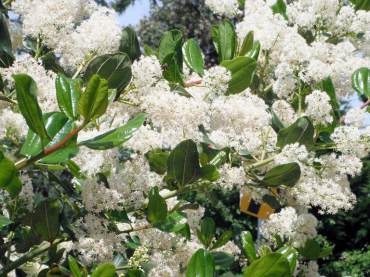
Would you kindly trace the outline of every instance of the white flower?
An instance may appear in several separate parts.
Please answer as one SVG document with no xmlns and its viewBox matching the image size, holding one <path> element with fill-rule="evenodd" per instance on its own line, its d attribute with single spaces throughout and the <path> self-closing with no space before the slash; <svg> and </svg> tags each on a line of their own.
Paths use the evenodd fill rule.
<svg viewBox="0 0 370 277">
<path fill-rule="evenodd" d="M 154 56 L 141 56 L 139 60 L 135 61 L 132 65 L 133 82 L 137 88 L 149 87 L 155 84 L 162 76 L 162 69 L 159 60 Z"/>
<path fill-rule="evenodd" d="M 296 121 L 297 117 L 297 116 L 292 106 L 287 102 L 283 100 L 278 100 L 274 102 L 272 106 L 272 109 L 277 116 L 285 126 L 288 126 L 292 124 Z"/>
<path fill-rule="evenodd" d="M 346 114 L 344 118 L 344 121 L 346 125 L 353 126 L 359 128 L 360 128 L 364 127 L 365 121 L 368 115 L 368 114 L 366 111 L 366 109 L 356 108 L 351 108 Z"/>
<path fill-rule="evenodd" d="M 312 119 L 315 124 L 321 124 L 325 125 L 332 122 L 333 118 L 331 114 L 332 110 L 332 108 L 330 102 L 330 98 L 327 94 L 326 92 L 318 91 L 320 90 L 316 90 L 306 97 L 305 101 L 307 105 L 305 112 Z"/>
<path fill-rule="evenodd" d="M 27 133 L 28 128 L 26 123 L 23 117 L 20 113 L 16 113 L 9 109 L 10 108 L 6 108 L 2 110 L 0 110 L 0 138 L 6 138 L 4 137 L 8 136 L 11 138 L 18 139 L 24 137 Z"/>
<path fill-rule="evenodd" d="M 228 90 L 229 82 L 231 79 L 231 72 L 224 67 L 222 66 L 215 66 L 205 71 L 203 79 L 203 83 L 211 92 L 209 96 L 208 97 L 212 99 L 217 96 L 223 95 L 226 94 L 227 90 Z"/>
<path fill-rule="evenodd" d="M 370 147 L 368 140 L 363 141 L 363 137 L 359 129 L 355 127 L 347 126 L 341 126 L 336 128 L 331 136 L 331 138 L 335 143 L 338 150 L 345 154 L 352 154 L 358 157 L 363 157 L 367 155 Z"/>
<path fill-rule="evenodd" d="M 234 17 L 238 12 L 239 2 L 236 0 L 206 0 L 205 3 L 213 12 L 220 15 L 224 15 L 228 17 Z"/>
<path fill-rule="evenodd" d="M 230 165 L 226 164 L 219 170 L 221 176 L 219 180 L 217 182 L 220 186 L 226 189 L 232 189 L 235 187 L 241 188 L 246 182 L 247 181 L 246 174 L 243 167 L 231 167 Z"/>
</svg>

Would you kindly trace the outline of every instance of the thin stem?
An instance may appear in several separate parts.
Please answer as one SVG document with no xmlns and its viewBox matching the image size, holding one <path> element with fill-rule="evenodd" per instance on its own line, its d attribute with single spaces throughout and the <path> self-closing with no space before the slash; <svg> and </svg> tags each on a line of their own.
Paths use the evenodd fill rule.
<svg viewBox="0 0 370 277">
<path fill-rule="evenodd" d="M 194 81 L 189 81 L 184 84 L 185 89 L 186 88 L 194 86 L 199 85 L 202 83 L 202 80 L 192 80 Z"/>
<path fill-rule="evenodd" d="M 15 105 L 16 104 L 18 104 L 16 102 L 9 98 L 5 96 L 1 95 L 0 96 L 0 100 L 8 102 Z"/>
<path fill-rule="evenodd" d="M 64 241 L 64 239 L 58 239 L 53 242 L 52 243 L 40 246 L 30 251 L 26 254 L 22 256 L 18 259 L 3 267 L 0 271 L 0 276 L 4 276 L 8 273 L 31 260 L 40 255 L 48 250 L 52 247 Z"/>
<path fill-rule="evenodd" d="M 363 109 L 370 105 L 370 97 L 361 107 L 361 109 Z"/>
<path fill-rule="evenodd" d="M 257 168 L 268 164 L 272 162 L 276 157 L 277 156 L 272 156 L 274 157 L 271 157 L 267 159 L 257 162 L 248 166 L 247 167 L 248 170 Z"/>
</svg>

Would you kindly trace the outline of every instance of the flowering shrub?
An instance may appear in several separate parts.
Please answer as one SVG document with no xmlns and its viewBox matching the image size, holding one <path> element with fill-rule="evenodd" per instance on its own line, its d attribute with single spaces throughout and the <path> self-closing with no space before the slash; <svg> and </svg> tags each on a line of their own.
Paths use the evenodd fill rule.
<svg viewBox="0 0 370 277">
<path fill-rule="evenodd" d="M 370 147 L 370 129 L 366 124 L 370 93 L 370 60 L 368 56 L 370 17 L 368 0 L 346 4 L 341 1 L 277 1 L 247 0 L 242 4 L 236 1 L 208 0 L 205 4 L 223 18 L 213 27 L 212 36 L 220 64 L 206 69 L 201 49 L 194 39 L 184 40 L 180 31 L 172 30 L 163 35 L 158 50 L 146 48 L 143 55 L 135 33 L 131 28 L 120 29 L 114 11 L 85 0 L 14 0 L 1 3 L 0 48 L 1 75 L 0 162 L 1 213 L 0 220 L 0 276 L 27 274 L 31 276 L 183 276 L 319 276 L 316 260 L 330 254 L 331 249 L 316 241 L 318 220 L 309 212 L 314 208 L 324 215 L 351 209 L 357 200 L 350 189 L 348 177 L 361 174 L 362 159 L 368 155 Z M 225 190 L 237 189 L 252 199 L 251 209 L 257 214 L 259 205 L 268 205 L 273 213 L 262 220 L 256 244 L 248 230 L 239 234 L 218 227 L 212 218 L 204 216 L 204 210 L 191 196 L 216 187 Z M 13 52 L 7 17 L 7 8 L 20 16 L 25 45 Z M 361 107 L 355 107 L 344 115 L 340 108 L 340 100 L 354 90 L 365 101 Z"/>
</svg>

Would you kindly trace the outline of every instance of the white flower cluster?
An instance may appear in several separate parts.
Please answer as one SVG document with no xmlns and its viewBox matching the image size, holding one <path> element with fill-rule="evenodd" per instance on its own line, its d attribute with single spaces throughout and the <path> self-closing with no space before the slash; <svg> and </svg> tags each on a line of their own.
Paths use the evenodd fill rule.
<svg viewBox="0 0 370 277">
<path fill-rule="evenodd" d="M 223 15 L 229 17 L 234 17 L 238 12 L 239 4 L 238 0 L 206 0 L 205 3 L 215 14 Z"/>
<path fill-rule="evenodd" d="M 57 53 L 61 55 L 61 63 L 68 69 L 83 62 L 86 56 L 90 54 L 105 54 L 111 52 L 117 51 L 121 32 L 115 12 L 107 8 L 96 5 L 94 1 L 90 0 L 17 0 L 12 3 L 12 9 L 22 17 L 24 35 L 32 37 L 36 39 L 41 38 L 42 42 L 54 49 Z"/>
<path fill-rule="evenodd" d="M 333 119 L 331 114 L 332 110 L 331 104 L 330 103 L 330 99 L 327 93 L 317 90 L 315 90 L 309 95 L 305 99 L 307 106 L 305 113 L 313 120 L 314 124 L 321 124 L 325 125 L 331 123 Z"/>
</svg>

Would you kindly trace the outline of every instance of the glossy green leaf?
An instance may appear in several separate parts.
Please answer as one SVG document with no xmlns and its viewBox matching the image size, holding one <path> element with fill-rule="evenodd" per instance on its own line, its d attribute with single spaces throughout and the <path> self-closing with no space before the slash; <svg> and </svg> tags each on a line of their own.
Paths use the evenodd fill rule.
<svg viewBox="0 0 370 277">
<path fill-rule="evenodd" d="M 259 41 L 255 41 L 253 45 L 251 50 L 246 54 L 246 56 L 251 58 L 257 61 L 260 53 L 261 45 Z"/>
<path fill-rule="evenodd" d="M 13 162 L 4 156 L 4 155 L 0 150 L 0 188 L 5 190 L 13 197 L 17 196 L 21 190 L 22 186 L 20 179 L 18 177 L 18 173 L 16 168 Z"/>
<path fill-rule="evenodd" d="M 117 98 L 120 92 L 128 85 L 132 77 L 131 64 L 130 58 L 124 53 L 117 53 L 113 54 L 106 54 L 95 58 L 90 62 L 85 71 L 84 76 L 84 80 L 86 84 L 92 79 L 94 79 L 94 75 L 98 75 L 101 79 L 105 79 L 107 81 L 109 89 L 117 89 Z"/>
<path fill-rule="evenodd" d="M 183 85 L 183 79 L 181 71 L 182 71 L 182 64 L 179 64 L 175 55 L 169 55 L 163 61 L 165 69 L 163 73 L 163 77 L 168 81 L 171 83 L 175 83 L 178 84 Z"/>
<path fill-rule="evenodd" d="M 48 201 L 41 202 L 35 209 L 31 214 L 27 215 L 24 219 L 24 224 L 30 226 L 33 234 L 42 241 L 52 241 L 58 236 L 60 227 L 60 216 L 62 209 L 61 203 L 57 200 L 46 200 Z"/>
<path fill-rule="evenodd" d="M 355 5 L 355 9 L 358 10 L 364 10 L 369 11 L 370 9 L 370 0 L 349 0 Z"/>
<path fill-rule="evenodd" d="M 237 57 L 236 59 L 224 61 L 221 65 L 225 67 L 230 71 L 232 75 L 232 79 L 229 83 L 228 94 L 235 94 L 239 93 L 243 91 L 251 85 L 252 81 L 257 65 L 256 61 L 254 59 L 247 57 Z"/>
<path fill-rule="evenodd" d="M 215 26 L 212 35 L 219 57 L 219 61 L 221 62 L 226 60 L 230 60 L 234 58 L 236 53 L 237 43 L 237 38 L 234 26 L 229 20 L 225 20 L 217 26 Z"/>
<path fill-rule="evenodd" d="M 146 155 L 147 158 L 149 163 L 150 169 L 158 174 L 162 175 L 165 174 L 165 173 L 167 169 L 167 161 L 170 154 L 169 152 L 164 151 L 160 149 L 156 149 L 156 150 L 149 151 Z"/>
<path fill-rule="evenodd" d="M 233 263 L 234 263 L 235 259 L 233 255 L 223 252 L 212 252 L 212 257 L 213 255 L 216 270 L 229 270 Z"/>
<path fill-rule="evenodd" d="M 279 253 L 271 253 L 256 260 L 249 266 L 245 269 L 243 276 L 246 277 L 286 277 L 290 276 L 290 266 L 288 261 L 286 257 Z"/>
<path fill-rule="evenodd" d="M 291 187 L 295 185 L 298 181 L 300 179 L 301 171 L 300 166 L 296 163 L 287 163 L 289 164 L 285 164 L 277 166 L 268 171 L 262 181 L 263 184 L 270 187 L 277 187 L 282 185 Z"/>
<path fill-rule="evenodd" d="M 212 254 L 206 250 L 202 249 L 199 249 L 199 250 L 195 252 L 191 258 L 187 267 L 186 273 L 186 277 L 214 277 L 215 271 L 215 264 L 214 259 Z"/>
<path fill-rule="evenodd" d="M 9 31 L 6 18 L 4 14 L 0 12 L 0 67 L 8 67 L 12 64 L 14 60 L 14 56 L 12 52 L 12 45 Z"/>
<path fill-rule="evenodd" d="M 361 68 L 360 68 L 353 73 L 352 76 L 352 85 L 356 92 L 360 95 L 364 95 L 369 98 L 370 98 L 370 69 L 365 67 Z"/>
<path fill-rule="evenodd" d="M 130 120 L 124 125 L 118 128 L 112 130 L 108 132 L 86 141 L 80 142 L 80 144 L 96 150 L 104 150 L 113 148 L 118 146 L 129 140 L 134 134 L 143 124 L 145 120 L 145 114 L 140 114 L 132 120 Z"/>
<path fill-rule="evenodd" d="M 137 36 L 137 35 L 134 29 L 130 27 L 125 27 L 127 28 L 124 28 L 121 35 L 120 46 L 119 48 L 120 52 L 126 53 L 132 61 L 133 61 L 139 58 L 141 54 L 139 42 Z"/>
<path fill-rule="evenodd" d="M 71 272 L 73 277 L 83 277 L 83 275 L 76 260 L 73 256 L 68 256 L 68 262 L 69 268 Z"/>
<path fill-rule="evenodd" d="M 93 272 L 91 276 L 92 277 L 115 277 L 116 275 L 116 269 L 114 265 L 110 263 L 106 263 L 98 266 Z"/>
<path fill-rule="evenodd" d="M 314 132 L 314 128 L 310 120 L 306 117 L 301 117 L 294 123 L 288 127 L 283 129 L 279 131 L 278 135 L 277 146 L 282 148 L 286 145 L 295 143 L 297 142 L 303 145 L 307 146 L 311 146 L 313 143 Z"/>
<path fill-rule="evenodd" d="M 180 187 L 193 182 L 199 178 L 200 174 L 199 154 L 195 142 L 191 140 L 186 140 L 177 145 L 170 155 L 168 159 L 167 166 L 167 170 L 169 177 L 173 178 L 176 180 Z"/>
<path fill-rule="evenodd" d="M 287 12 L 287 6 L 284 0 L 277 0 L 276 3 L 271 6 L 271 8 L 274 14 L 280 14 L 285 18 L 287 18 L 286 10 Z"/>
<path fill-rule="evenodd" d="M 278 133 L 281 130 L 285 128 L 284 124 L 282 123 L 280 119 L 273 110 L 272 112 L 271 110 L 272 120 L 271 125 L 274 130 L 274 131 Z"/>
<path fill-rule="evenodd" d="M 220 174 L 216 166 L 211 164 L 209 164 L 202 167 L 201 168 L 200 173 L 202 178 L 204 179 L 212 182 L 217 180 L 220 178 Z"/>
<path fill-rule="evenodd" d="M 193 39 L 188 39 L 184 44 L 182 49 L 183 53 L 184 59 L 188 67 L 201 76 L 203 75 L 204 71 L 204 61 L 201 48 L 200 47 L 198 43 Z"/>
<path fill-rule="evenodd" d="M 252 235 L 249 231 L 246 231 L 242 233 L 241 237 L 241 241 L 244 253 L 250 263 L 251 262 L 256 261 L 257 257 L 256 251 Z"/>
<path fill-rule="evenodd" d="M 38 103 L 37 98 L 37 87 L 35 81 L 29 76 L 25 74 L 12 75 L 15 81 L 16 94 L 19 108 L 22 114 L 25 119 L 27 124 L 32 131 L 37 134 L 43 139 L 47 139 L 48 137 L 43 121 L 42 116 L 42 112 Z"/>
<path fill-rule="evenodd" d="M 156 229 L 157 228 L 165 232 L 170 232 L 181 235 L 187 239 L 189 240 L 191 235 L 189 224 L 184 222 L 186 219 L 186 214 L 180 211 L 172 211 L 172 212 L 168 214 L 165 220 L 159 224 L 156 225 Z"/>
<path fill-rule="evenodd" d="M 306 241 L 305 246 L 302 248 L 298 249 L 299 253 L 303 256 L 308 259 L 315 260 L 320 257 L 321 249 L 320 245 L 314 240 L 312 239 L 310 240 Z"/>
<path fill-rule="evenodd" d="M 251 51 L 253 47 L 254 37 L 254 32 L 252 31 L 250 31 L 245 37 L 243 41 L 242 45 L 239 52 L 239 56 L 244 56 L 249 52 Z"/>
<path fill-rule="evenodd" d="M 170 31 L 165 32 L 160 42 L 159 49 L 158 48 L 159 54 L 159 59 L 162 65 L 163 64 L 168 63 L 168 57 L 173 57 L 173 58 L 175 62 L 179 67 L 180 72 L 182 72 L 183 57 L 182 54 L 182 43 L 183 37 L 181 31 L 175 29 Z"/>
<path fill-rule="evenodd" d="M 87 87 L 85 91 L 81 96 L 78 105 L 78 110 L 81 115 L 85 118 L 85 122 L 89 122 L 90 120 L 94 120 L 104 114 L 108 106 L 108 81 L 99 77 L 98 75 L 93 75 L 89 81 Z"/>
<path fill-rule="evenodd" d="M 229 230 L 224 232 L 223 232 L 219 238 L 212 244 L 211 250 L 216 249 L 223 246 L 224 245 L 228 242 L 229 242 L 232 237 L 233 237 L 234 233 L 233 231 Z"/>
<path fill-rule="evenodd" d="M 8 218 L 1 215 L 0 216 L 0 230 L 5 227 L 13 223 L 13 221 Z"/>
<path fill-rule="evenodd" d="M 341 116 L 340 107 L 336 94 L 334 85 L 331 79 L 332 78 L 328 78 L 319 83 L 319 87 L 321 90 L 326 92 L 330 98 L 330 103 L 332 107 L 334 115 L 337 121 L 338 120 L 339 120 Z"/>
<path fill-rule="evenodd" d="M 287 259 L 289 263 L 291 276 L 293 276 L 297 265 L 298 253 L 296 249 L 290 246 L 285 246 L 281 248 L 276 251 L 281 254 Z"/>
<path fill-rule="evenodd" d="M 201 221 L 200 230 L 198 228 L 197 233 L 198 237 L 205 247 L 208 247 L 211 243 L 215 235 L 216 230 L 216 226 L 214 221 L 212 218 L 206 217 Z"/>
<path fill-rule="evenodd" d="M 167 210 L 167 206 L 166 202 L 164 198 L 160 196 L 158 187 L 155 187 L 150 190 L 149 194 L 149 198 L 147 217 L 148 221 L 152 223 L 153 224 L 157 224 L 165 221 L 167 216 L 168 211 Z"/>
<path fill-rule="evenodd" d="M 78 104 L 81 94 L 81 88 L 82 84 L 81 80 L 77 79 L 71 79 L 61 74 L 57 76 L 55 83 L 57 100 L 60 109 L 70 120 L 77 120 L 79 116 L 77 109 L 78 109 Z"/>
<path fill-rule="evenodd" d="M 43 120 L 46 128 L 47 133 L 49 138 L 43 141 L 41 140 L 39 136 L 30 130 L 27 135 L 26 140 L 22 147 L 20 152 L 22 155 L 30 157 L 38 154 L 45 148 L 53 146 L 61 141 L 75 128 L 75 124 L 70 120 L 66 116 L 66 115 L 60 112 L 55 112 L 53 113 L 48 113 L 43 116 Z M 78 148 L 76 144 L 77 136 L 75 136 L 68 141 L 64 147 L 41 160 L 41 162 L 53 164 L 57 163 L 61 163 L 66 161 L 75 156 L 78 152 Z"/>
</svg>

